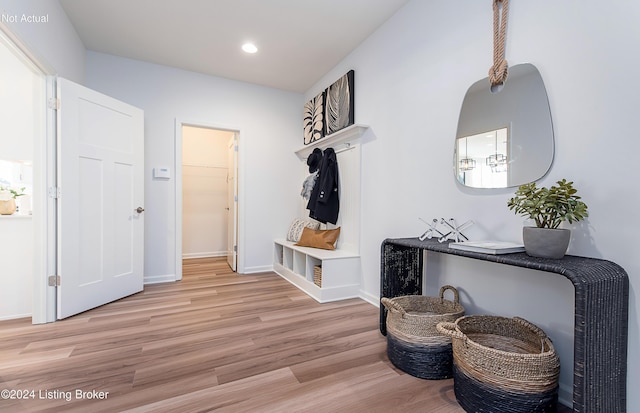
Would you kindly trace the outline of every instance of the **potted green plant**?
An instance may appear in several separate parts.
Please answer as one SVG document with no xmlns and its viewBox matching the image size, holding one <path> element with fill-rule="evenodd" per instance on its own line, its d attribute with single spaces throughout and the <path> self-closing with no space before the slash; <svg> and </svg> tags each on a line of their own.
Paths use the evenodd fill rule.
<svg viewBox="0 0 640 413">
<path fill-rule="evenodd" d="M 16 211 L 16 207 L 15 198 L 24 195 L 25 188 L 15 189 L 7 187 L 0 186 L 0 215 L 11 215 Z"/>
<path fill-rule="evenodd" d="M 509 200 L 507 204 L 510 210 L 535 221 L 536 227 L 524 226 L 523 231 L 523 242 L 528 255 L 547 258 L 562 258 L 566 252 L 570 239 L 570 230 L 558 228 L 563 221 L 570 223 L 580 221 L 588 216 L 588 207 L 577 194 L 577 189 L 573 188 L 573 183 L 563 179 L 549 188 L 544 187 L 538 188 L 535 183 L 530 183 L 519 186 L 514 197 Z"/>
</svg>

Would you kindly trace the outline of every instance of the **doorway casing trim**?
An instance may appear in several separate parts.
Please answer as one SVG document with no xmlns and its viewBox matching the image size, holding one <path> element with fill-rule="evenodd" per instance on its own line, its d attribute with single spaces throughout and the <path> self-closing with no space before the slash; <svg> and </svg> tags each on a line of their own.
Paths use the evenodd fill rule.
<svg viewBox="0 0 640 413">
<path fill-rule="evenodd" d="M 242 153 L 240 149 L 242 132 L 240 128 L 203 121 L 188 120 L 176 118 L 175 122 L 174 159 L 175 181 L 175 281 L 182 280 L 182 215 L 183 211 L 182 204 L 182 130 L 183 126 L 188 126 L 209 129 L 221 130 L 236 133 L 237 155 L 237 165 L 236 165 L 238 185 L 238 209 L 237 232 L 237 243 L 238 247 L 237 258 L 237 273 L 241 274 L 244 273 L 244 261 L 241 254 L 244 250 L 243 245 L 244 237 L 240 235 L 244 220 L 243 201 L 242 179 L 243 173 L 242 168 L 243 162 L 241 161 Z"/>
</svg>

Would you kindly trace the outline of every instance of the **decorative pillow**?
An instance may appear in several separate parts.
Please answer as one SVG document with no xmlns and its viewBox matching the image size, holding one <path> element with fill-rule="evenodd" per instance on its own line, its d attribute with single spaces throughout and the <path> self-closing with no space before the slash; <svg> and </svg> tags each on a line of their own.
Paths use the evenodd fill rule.
<svg viewBox="0 0 640 413">
<path fill-rule="evenodd" d="M 300 239 L 295 245 L 309 247 L 331 250 L 335 250 L 335 245 L 340 233 L 340 227 L 328 230 L 315 230 L 307 228 L 304 228 Z"/>
<path fill-rule="evenodd" d="M 319 229 L 321 223 L 312 221 L 308 219 L 295 219 L 291 224 L 288 231 L 286 239 L 293 242 L 298 242 L 301 236 L 302 232 L 305 227 L 312 229 Z"/>
</svg>

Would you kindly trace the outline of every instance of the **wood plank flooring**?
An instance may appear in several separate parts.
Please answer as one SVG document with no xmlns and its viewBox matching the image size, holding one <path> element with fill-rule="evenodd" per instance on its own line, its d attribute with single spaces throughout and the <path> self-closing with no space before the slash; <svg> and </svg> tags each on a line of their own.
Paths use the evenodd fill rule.
<svg viewBox="0 0 640 413">
<path fill-rule="evenodd" d="M 358 299 L 319 304 L 275 274 L 237 275 L 230 271 L 224 259 L 185 260 L 182 282 L 146 286 L 143 292 L 56 323 L 32 326 L 28 318 L 0 322 L 0 389 L 12 390 L 11 399 L 0 398 L 0 411 L 5 412 L 272 412 L 413 412 L 454 413 L 463 412 L 455 400 L 452 380 L 428 381 L 415 378 L 395 368 L 386 358 L 386 340 L 378 331 L 378 308 Z"/>
</svg>

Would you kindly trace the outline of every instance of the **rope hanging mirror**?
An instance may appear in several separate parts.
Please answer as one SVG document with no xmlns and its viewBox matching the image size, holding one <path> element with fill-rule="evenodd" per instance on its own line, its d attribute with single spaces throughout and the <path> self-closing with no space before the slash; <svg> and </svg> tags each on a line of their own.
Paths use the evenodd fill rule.
<svg viewBox="0 0 640 413">
<path fill-rule="evenodd" d="M 542 77 L 534 64 L 524 63 L 509 66 L 505 57 L 509 0 L 491 0 L 493 9 L 493 61 L 489 71 L 489 76 L 476 82 L 468 89 L 461 107 L 454 148 L 453 169 L 455 179 L 462 187 L 479 188 L 497 188 L 514 187 L 540 179 L 548 172 L 554 158 L 554 137 L 548 98 Z M 459 162 L 465 159 L 498 159 L 496 149 L 499 142 L 500 146 L 500 174 L 491 173 L 495 162 L 477 162 L 474 169 L 469 167 L 472 162 Z M 489 147 L 495 148 L 487 153 Z"/>
<path fill-rule="evenodd" d="M 493 0 L 493 64 L 489 71 L 489 79 L 491 83 L 491 88 L 492 92 L 496 92 L 500 91 L 507 79 L 508 75 L 508 64 L 505 58 L 506 31 L 507 25 L 509 0 Z"/>
</svg>

